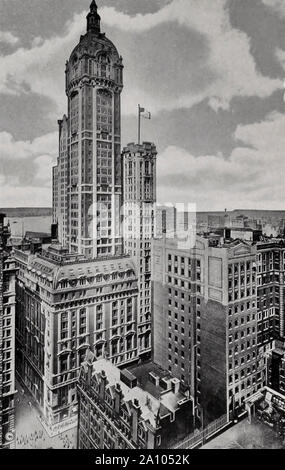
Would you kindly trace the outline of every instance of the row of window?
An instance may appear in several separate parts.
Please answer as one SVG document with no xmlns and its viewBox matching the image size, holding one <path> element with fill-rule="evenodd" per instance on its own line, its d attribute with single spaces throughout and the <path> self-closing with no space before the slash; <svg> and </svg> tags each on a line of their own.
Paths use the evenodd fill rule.
<svg viewBox="0 0 285 470">
<path fill-rule="evenodd" d="M 245 310 L 254 309 L 256 306 L 256 301 L 254 300 L 243 303 L 241 303 L 229 308 L 228 312 L 230 316 L 234 314 L 238 314 L 247 311 Z"/>
</svg>

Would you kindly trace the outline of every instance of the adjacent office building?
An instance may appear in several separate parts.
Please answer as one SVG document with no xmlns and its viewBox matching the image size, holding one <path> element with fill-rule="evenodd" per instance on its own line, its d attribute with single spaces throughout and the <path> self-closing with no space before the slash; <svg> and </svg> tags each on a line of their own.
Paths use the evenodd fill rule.
<svg viewBox="0 0 285 470">
<path fill-rule="evenodd" d="M 9 235 L 7 227 L 4 224 L 4 214 L 0 214 L 0 448 L 8 449 L 15 447 L 15 414 L 14 397 L 16 392 L 15 385 L 15 281 L 16 273 L 15 264 L 8 256 L 6 249 L 6 243 Z"/>
<path fill-rule="evenodd" d="M 198 237 L 194 248 L 187 250 L 178 249 L 175 240 L 153 240 L 153 273 L 154 307 L 153 315 L 154 335 L 154 361 L 167 369 L 189 387 L 197 408 L 197 414 L 205 424 L 223 415 L 230 419 L 241 414 L 244 410 L 244 400 L 266 384 L 266 363 L 262 348 L 258 344 L 257 288 L 256 265 L 256 247 L 239 240 L 229 243 L 220 240 Z"/>
<path fill-rule="evenodd" d="M 193 418 L 193 411 L 192 402 L 188 394 L 184 392 L 178 379 L 171 378 L 169 374 L 156 366 L 151 365 L 122 370 L 104 359 L 93 361 L 93 355 L 89 354 L 81 369 L 78 386 L 79 412 L 78 435 L 78 448 L 83 449 L 163 449 L 170 448 L 192 430 Z"/>
<path fill-rule="evenodd" d="M 124 181 L 123 199 L 124 201 L 123 209 L 124 221 L 124 244 L 125 252 L 131 255 L 135 261 L 138 268 L 139 293 L 138 302 L 138 346 L 140 355 L 151 355 L 151 312 L 152 308 L 151 301 L 151 240 L 154 236 L 155 222 L 156 184 L 156 157 L 157 153 L 155 144 L 145 142 L 141 145 L 132 143 L 123 149 L 122 158 Z"/>
<path fill-rule="evenodd" d="M 205 240 L 197 249 L 196 254 L 201 263 L 202 295 L 197 296 L 197 398 L 201 403 L 206 421 L 210 421 L 220 414 L 226 414 L 228 419 L 237 417 L 244 412 L 245 399 L 265 385 L 266 377 L 266 361 L 257 343 L 257 310 L 256 247 L 239 240 L 215 247 L 210 247 L 210 241 Z"/>
<path fill-rule="evenodd" d="M 123 366 L 137 359 L 137 309 L 138 283 L 135 265 L 129 256 L 98 258 L 94 260 L 87 260 L 83 255 L 69 254 L 68 250 L 56 245 L 52 245 L 40 254 L 35 255 L 15 250 L 14 257 L 18 269 L 16 333 L 17 345 L 17 372 L 41 407 L 44 422 L 52 433 L 59 432 L 63 427 L 73 426 L 77 419 L 76 383 L 81 365 L 89 348 L 93 350 L 96 358 L 106 357 L 114 363 Z"/>
<path fill-rule="evenodd" d="M 257 269 L 258 309 L 258 338 L 259 344 L 270 344 L 275 339 L 285 339 L 284 297 L 285 281 L 284 275 L 285 273 L 285 245 L 284 240 L 270 240 L 270 241 L 257 244 Z"/>
<path fill-rule="evenodd" d="M 190 250 L 178 250 L 177 245 L 177 240 L 164 238 L 152 240 L 152 268 L 153 290 L 153 361 L 172 374 L 190 389 L 191 395 L 195 399 L 195 371 L 196 319 L 196 301 L 194 284 L 195 260 L 190 254 Z"/>
<path fill-rule="evenodd" d="M 268 356 L 267 365 L 268 368 L 267 373 L 267 385 L 278 392 L 280 392 L 285 398 L 285 351 L 284 342 L 277 341 L 274 348 Z"/>
<path fill-rule="evenodd" d="M 284 299 L 285 280 L 284 276 L 285 272 L 285 245 L 284 240 L 267 240 L 269 242 L 257 243 L 257 266 L 258 314 L 258 344 L 263 350 L 267 358 L 267 385 L 278 392 L 285 394 L 285 342 Z"/>
</svg>

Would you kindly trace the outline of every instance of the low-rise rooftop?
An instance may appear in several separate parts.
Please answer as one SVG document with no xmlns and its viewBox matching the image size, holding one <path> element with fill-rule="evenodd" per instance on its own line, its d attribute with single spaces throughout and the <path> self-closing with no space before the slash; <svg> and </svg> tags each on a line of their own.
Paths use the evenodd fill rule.
<svg viewBox="0 0 285 470">
<path fill-rule="evenodd" d="M 189 397 L 182 393 L 179 386 L 180 384 L 179 380 L 171 377 L 168 373 L 165 374 L 160 368 L 152 363 L 145 364 L 127 369 L 121 370 L 109 361 L 105 359 L 100 359 L 92 363 L 92 375 L 99 376 L 103 371 L 107 378 L 108 383 L 107 387 L 112 388 L 119 384 L 123 393 L 125 402 L 136 401 L 141 409 L 142 417 L 145 421 L 149 421 L 154 428 L 158 417 L 161 418 L 176 412 L 182 404 L 189 400 Z M 165 379 L 165 384 L 162 383 Z"/>
</svg>

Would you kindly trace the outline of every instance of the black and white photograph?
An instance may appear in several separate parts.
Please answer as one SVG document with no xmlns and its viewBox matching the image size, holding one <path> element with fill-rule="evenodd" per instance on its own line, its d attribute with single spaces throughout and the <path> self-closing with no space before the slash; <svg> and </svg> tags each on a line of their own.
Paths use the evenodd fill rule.
<svg viewBox="0 0 285 470">
<path fill-rule="evenodd" d="M 0 0 L 0 449 L 8 451 L 7 458 L 18 450 L 73 450 L 63 455 L 88 468 L 95 465 L 183 465 L 195 467 L 204 456 L 219 455 L 208 451 L 238 450 L 236 457 L 285 449 L 285 0 Z"/>
</svg>

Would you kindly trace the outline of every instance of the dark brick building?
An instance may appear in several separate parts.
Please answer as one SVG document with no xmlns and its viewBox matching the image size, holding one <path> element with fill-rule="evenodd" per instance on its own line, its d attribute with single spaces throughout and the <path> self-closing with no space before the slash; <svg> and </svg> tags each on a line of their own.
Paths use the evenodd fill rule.
<svg viewBox="0 0 285 470">
<path fill-rule="evenodd" d="M 195 403 L 197 417 L 206 424 L 224 415 L 229 420 L 244 413 L 244 400 L 265 385 L 266 377 L 266 362 L 262 348 L 257 345 L 257 327 L 256 246 L 239 240 L 229 242 L 209 236 L 210 237 L 197 237 L 195 247 L 187 250 L 178 249 L 176 240 L 157 240 L 153 241 L 154 337 L 154 361 L 166 369 L 188 386 Z"/>
</svg>

